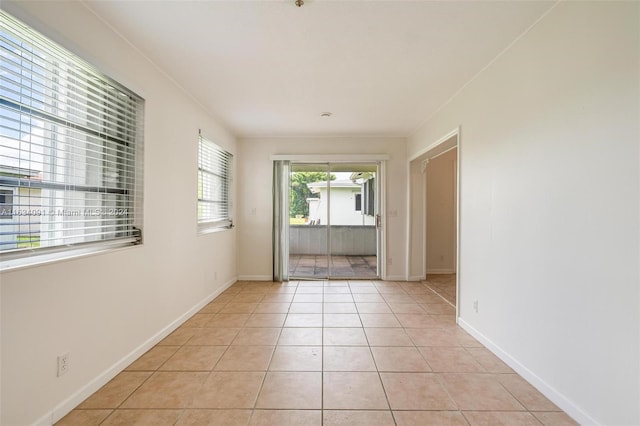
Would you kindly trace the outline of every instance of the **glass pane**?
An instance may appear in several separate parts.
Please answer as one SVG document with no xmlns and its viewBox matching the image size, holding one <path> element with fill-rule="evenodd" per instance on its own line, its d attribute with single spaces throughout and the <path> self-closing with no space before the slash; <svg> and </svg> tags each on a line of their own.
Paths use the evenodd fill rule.
<svg viewBox="0 0 640 426">
<path fill-rule="evenodd" d="M 336 178 L 328 175 L 328 164 L 292 164 L 290 175 L 290 197 L 289 214 L 290 218 L 289 241 L 289 276 L 296 278 L 321 279 L 329 277 L 327 253 L 328 245 L 327 209 L 326 198 L 322 198 L 322 190 L 326 191 L 328 178 Z"/>
<path fill-rule="evenodd" d="M 290 176 L 290 220 L 289 275 L 293 278 L 321 279 L 328 278 L 378 278 L 377 262 L 378 230 L 376 229 L 377 199 L 377 163 L 332 163 L 330 164 L 292 164 Z"/>
<path fill-rule="evenodd" d="M 376 195 L 377 163 L 359 163 L 355 164 L 331 163 L 331 175 L 336 177 L 330 183 L 328 192 L 324 187 L 320 194 L 320 198 L 329 196 L 330 252 L 330 278 L 374 278 L 378 277 L 377 266 L 377 231 L 376 226 L 377 202 Z"/>
</svg>

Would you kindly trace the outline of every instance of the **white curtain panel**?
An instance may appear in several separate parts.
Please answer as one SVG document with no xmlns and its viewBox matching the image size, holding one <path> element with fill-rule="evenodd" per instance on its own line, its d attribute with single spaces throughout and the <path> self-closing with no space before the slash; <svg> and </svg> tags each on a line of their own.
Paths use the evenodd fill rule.
<svg viewBox="0 0 640 426">
<path fill-rule="evenodd" d="M 290 162 L 287 160 L 275 160 L 273 167 L 273 281 L 289 281 L 289 190 Z"/>
</svg>

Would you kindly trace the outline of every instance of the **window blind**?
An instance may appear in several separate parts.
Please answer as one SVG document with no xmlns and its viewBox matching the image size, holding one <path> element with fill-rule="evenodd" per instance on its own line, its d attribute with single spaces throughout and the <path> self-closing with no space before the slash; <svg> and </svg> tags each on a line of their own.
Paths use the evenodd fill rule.
<svg viewBox="0 0 640 426">
<path fill-rule="evenodd" d="M 206 139 L 200 133 L 199 140 L 198 171 L 198 223 L 201 228 L 232 228 L 230 190 L 231 182 L 231 170 L 233 155 L 212 142 Z"/>
<path fill-rule="evenodd" d="M 139 242 L 142 213 L 142 136 L 143 100 L 134 93 L 101 73 L 79 58 L 0 10 L 0 195 L 0 255 L 27 256 L 48 249 L 117 241 L 124 244 Z"/>
</svg>

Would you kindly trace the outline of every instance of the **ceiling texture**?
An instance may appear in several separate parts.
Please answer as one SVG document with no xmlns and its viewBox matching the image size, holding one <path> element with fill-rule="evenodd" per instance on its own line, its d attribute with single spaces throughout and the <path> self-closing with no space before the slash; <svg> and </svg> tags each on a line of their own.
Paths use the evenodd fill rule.
<svg viewBox="0 0 640 426">
<path fill-rule="evenodd" d="M 127 39 L 194 97 L 238 137 L 293 136 L 408 136 L 553 6 L 553 1 L 366 1 L 305 0 L 303 7 L 296 7 L 295 0 L 251 1 L 117 1 L 85 0 L 85 4 Z M 331 118 L 321 118 L 321 112 L 332 112 Z"/>
</svg>

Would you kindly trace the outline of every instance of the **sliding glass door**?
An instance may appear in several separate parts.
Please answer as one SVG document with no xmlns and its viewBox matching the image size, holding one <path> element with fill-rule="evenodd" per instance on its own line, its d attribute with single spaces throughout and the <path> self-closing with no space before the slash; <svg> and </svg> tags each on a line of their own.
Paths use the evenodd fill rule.
<svg viewBox="0 0 640 426">
<path fill-rule="evenodd" d="M 378 163 L 291 163 L 289 175 L 289 277 L 297 279 L 357 278 L 371 279 L 379 277 L 378 258 L 379 235 L 378 204 Z"/>
</svg>

